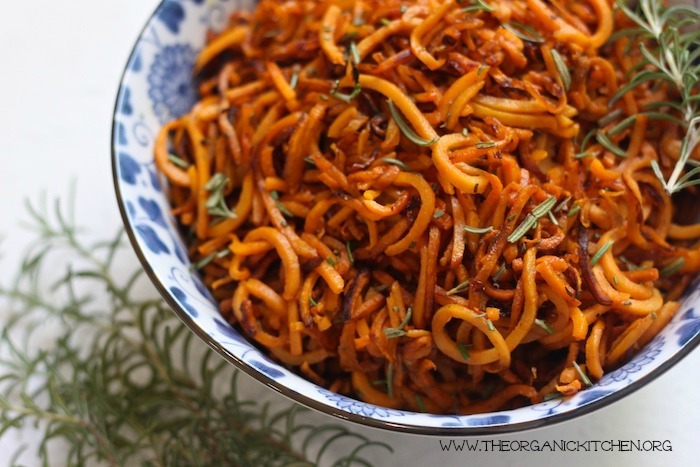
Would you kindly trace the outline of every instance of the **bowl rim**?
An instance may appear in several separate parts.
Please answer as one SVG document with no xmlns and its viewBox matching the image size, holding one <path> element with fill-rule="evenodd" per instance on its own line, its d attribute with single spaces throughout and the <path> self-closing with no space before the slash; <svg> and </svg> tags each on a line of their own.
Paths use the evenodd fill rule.
<svg viewBox="0 0 700 467">
<path fill-rule="evenodd" d="M 113 186 L 122 222 L 132 247 L 151 282 L 168 305 L 182 322 L 207 345 L 239 370 L 243 372 L 268 388 L 298 404 L 333 417 L 367 427 L 382 429 L 407 434 L 437 436 L 475 436 L 508 434 L 550 426 L 575 419 L 598 410 L 618 401 L 650 383 L 677 364 L 700 345 L 700 333 L 694 336 L 669 358 L 645 375 L 622 388 L 586 404 L 561 413 L 549 414 L 530 420 L 485 426 L 431 427 L 378 419 L 357 414 L 318 401 L 298 392 L 258 371 L 217 342 L 196 324 L 196 320 L 189 315 L 172 296 L 166 287 L 158 278 L 139 245 L 132 225 L 129 220 L 125 203 L 121 194 L 118 170 L 117 143 L 118 137 L 118 115 L 122 87 L 129 72 L 129 66 L 136 55 L 138 46 L 144 34 L 164 5 L 174 0 L 160 0 L 138 33 L 118 82 L 115 102 L 112 114 L 112 127 L 110 135 L 111 162 Z M 479 415 L 485 416 L 498 414 L 501 412 L 490 412 Z M 250 342 L 249 338 L 243 334 L 239 333 L 246 340 Z"/>
</svg>

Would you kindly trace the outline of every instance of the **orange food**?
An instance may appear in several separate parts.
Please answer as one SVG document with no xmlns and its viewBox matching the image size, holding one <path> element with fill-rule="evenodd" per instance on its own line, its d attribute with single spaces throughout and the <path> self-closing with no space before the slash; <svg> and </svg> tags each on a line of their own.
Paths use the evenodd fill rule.
<svg viewBox="0 0 700 467">
<path fill-rule="evenodd" d="M 472 413 L 516 407 L 559 395 L 570 396 L 625 360 L 660 331 L 678 308 L 678 295 L 700 267 L 700 225 L 682 225 L 676 207 L 652 172 L 651 162 L 667 163 L 666 147 L 677 147 L 681 132 L 672 121 L 650 123 L 644 117 L 606 139 L 583 139 L 590 129 L 606 131 L 653 98 L 669 99 L 664 90 L 640 87 L 609 106 L 638 52 L 609 37 L 628 20 L 613 13 L 609 0 L 526 0 L 448 1 L 348 0 L 344 1 L 262 0 L 253 13 L 235 12 L 228 30 L 210 40 L 196 63 L 201 99 L 189 114 L 165 125 L 156 141 L 155 161 L 169 182 L 173 211 L 191 235 L 190 254 L 221 307 L 224 316 L 279 361 L 318 383 L 377 405 L 452 413 Z"/>
</svg>

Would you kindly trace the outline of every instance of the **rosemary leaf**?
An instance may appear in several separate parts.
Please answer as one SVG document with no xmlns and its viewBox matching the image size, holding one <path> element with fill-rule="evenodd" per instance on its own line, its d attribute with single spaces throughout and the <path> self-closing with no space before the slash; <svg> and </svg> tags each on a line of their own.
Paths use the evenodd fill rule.
<svg viewBox="0 0 700 467">
<path fill-rule="evenodd" d="M 591 259 L 590 262 L 590 266 L 594 266 L 611 247 L 613 246 L 614 242 L 613 240 L 608 240 L 605 244 L 601 246 Z"/>
<path fill-rule="evenodd" d="M 299 74 L 300 70 L 298 66 L 295 66 L 292 74 L 290 80 L 289 84 L 292 89 L 296 89 L 296 88 L 298 84 Z"/>
<path fill-rule="evenodd" d="M 415 394 L 414 398 L 418 407 L 419 411 L 424 412 L 426 412 L 426 409 L 421 397 L 417 394 Z"/>
<path fill-rule="evenodd" d="M 581 380 L 584 384 L 587 387 L 593 386 L 591 381 L 586 374 L 585 374 L 576 361 L 573 361 L 572 363 Z"/>
<path fill-rule="evenodd" d="M 556 49 L 552 48 L 551 51 L 551 55 L 561 79 L 563 85 L 565 90 L 569 91 L 571 84 L 571 76 L 569 70 L 560 54 Z"/>
<path fill-rule="evenodd" d="M 181 168 L 185 169 L 189 168 L 190 164 L 179 157 L 173 154 L 169 154 L 168 156 L 168 160 L 175 165 Z"/>
<path fill-rule="evenodd" d="M 471 12 L 492 12 L 494 11 L 492 7 L 482 0 L 474 0 L 470 2 L 470 6 L 462 9 L 462 12 L 468 13 Z"/>
<path fill-rule="evenodd" d="M 528 213 L 523 221 L 511 234 L 506 240 L 510 243 L 514 243 L 521 239 L 528 232 L 537 224 L 537 218 L 530 213 Z"/>
<path fill-rule="evenodd" d="M 617 156 L 622 158 L 626 158 L 627 154 L 625 150 L 614 144 L 604 132 L 598 131 L 596 134 L 596 139 L 603 147 Z"/>
<path fill-rule="evenodd" d="M 350 94 L 346 94 L 338 92 L 339 83 L 337 80 L 332 91 L 331 89 L 330 95 L 335 98 L 344 102 L 349 103 L 357 97 L 359 96 L 362 91 L 362 88 L 358 81 L 356 82 L 351 93 Z"/>
<path fill-rule="evenodd" d="M 439 140 L 438 136 L 431 140 L 427 140 L 417 135 L 404 119 L 399 112 L 395 105 L 391 100 L 386 100 L 392 117 L 403 134 L 416 145 L 424 147 L 430 146 Z"/>
<path fill-rule="evenodd" d="M 496 273 L 492 276 L 492 281 L 497 282 L 502 276 L 506 271 L 506 267 L 505 263 L 502 263 Z"/>
<path fill-rule="evenodd" d="M 470 227 L 472 226 L 464 225 L 464 230 L 469 233 L 478 234 L 484 234 L 489 233 L 494 230 L 492 226 L 490 226 L 482 228 Z"/>
<path fill-rule="evenodd" d="M 465 281 L 459 284 L 445 293 L 447 296 L 457 294 L 463 292 L 467 290 L 469 286 L 469 280 L 465 280 Z"/>
<path fill-rule="evenodd" d="M 535 325 L 539 326 L 549 334 L 553 334 L 555 332 L 547 322 L 539 318 L 534 320 Z"/>
<path fill-rule="evenodd" d="M 685 260 L 683 257 L 679 257 L 660 270 L 659 273 L 662 277 L 667 277 L 672 275 L 676 273 L 685 266 Z"/>
<path fill-rule="evenodd" d="M 352 247 L 350 241 L 347 241 L 346 244 L 346 250 L 351 264 L 354 264 L 355 259 L 354 259 Z"/>
<path fill-rule="evenodd" d="M 534 28 L 515 21 L 508 22 L 502 23 L 503 27 L 511 32 L 521 39 L 528 42 L 537 43 L 543 43 L 546 41 L 537 32 Z"/>
<path fill-rule="evenodd" d="M 402 161 L 395 158 L 387 157 L 383 158 L 379 160 L 382 161 L 386 163 L 398 166 L 400 168 L 405 171 L 410 171 L 409 167 Z"/>
<path fill-rule="evenodd" d="M 467 349 L 468 344 L 458 343 L 457 342 L 457 346 L 460 353 L 463 359 L 466 361 L 470 360 L 471 357 Z"/>
</svg>

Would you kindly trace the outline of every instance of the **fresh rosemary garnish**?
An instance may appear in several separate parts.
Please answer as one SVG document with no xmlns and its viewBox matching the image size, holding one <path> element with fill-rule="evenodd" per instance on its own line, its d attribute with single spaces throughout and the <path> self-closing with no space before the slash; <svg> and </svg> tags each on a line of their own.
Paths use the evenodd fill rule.
<svg viewBox="0 0 700 467">
<path fill-rule="evenodd" d="M 560 211 L 566 207 L 568 203 L 572 198 L 573 197 L 569 195 L 553 209 L 553 212 L 556 213 L 560 212 Z"/>
<path fill-rule="evenodd" d="M 0 338 L 0 431 L 9 438 L 21 427 L 32 427 L 37 439 L 35 453 L 18 444 L 16 454 L 36 454 L 38 465 L 258 465 L 263 466 L 370 465 L 363 455 L 379 446 L 391 453 L 393 448 L 338 424 L 328 424 L 326 418 L 284 401 L 280 406 L 270 392 L 253 391 L 237 370 L 197 337 L 180 320 L 153 287 L 133 255 L 121 228 L 115 237 L 92 243 L 85 242 L 89 235 L 57 206 L 55 213 L 29 206 L 34 237 L 14 280 L 5 276 L 0 283 L 0 320 L 4 326 Z M 50 335 L 36 332 L 50 322 Z"/>
<path fill-rule="evenodd" d="M 471 346 L 471 344 L 466 344 L 457 342 L 457 346 L 459 351 L 464 360 L 466 361 L 470 360 L 471 357 L 467 349 L 468 346 Z"/>
<path fill-rule="evenodd" d="M 314 307 L 318 306 L 318 302 L 311 296 L 309 296 L 309 303 L 310 307 Z"/>
<path fill-rule="evenodd" d="M 578 204 L 574 204 L 568 214 L 567 217 L 573 217 L 577 214 L 578 214 L 581 209 L 581 206 Z"/>
<path fill-rule="evenodd" d="M 426 409 L 421 397 L 417 394 L 415 394 L 414 398 L 416 402 L 416 404 L 421 412 L 426 412 Z"/>
<path fill-rule="evenodd" d="M 550 401 L 556 399 L 563 398 L 563 394 L 558 392 L 554 392 L 544 395 L 543 400 L 545 402 Z"/>
<path fill-rule="evenodd" d="M 452 295 L 460 293 L 467 290 L 469 287 L 469 280 L 465 280 L 465 281 L 459 284 L 448 291 L 447 290 L 446 295 Z"/>
<path fill-rule="evenodd" d="M 279 194 L 278 192 L 274 190 L 270 192 L 270 196 L 272 197 L 275 202 L 276 207 L 277 207 L 282 214 L 287 217 L 294 217 L 294 215 L 280 200 Z"/>
<path fill-rule="evenodd" d="M 434 212 L 433 217 L 434 219 L 438 219 L 443 216 L 444 216 L 445 212 L 443 210 L 439 209 Z"/>
<path fill-rule="evenodd" d="M 230 218 L 237 218 L 236 214 L 231 211 L 225 201 L 224 192 L 229 180 L 223 173 L 217 171 L 205 185 L 205 189 L 210 193 L 205 205 L 209 214 L 215 216 Z"/>
<path fill-rule="evenodd" d="M 598 127 L 602 128 L 606 126 L 615 121 L 625 113 L 620 108 L 613 110 L 609 113 L 597 121 Z"/>
<path fill-rule="evenodd" d="M 553 334 L 555 332 L 554 331 L 549 324 L 545 321 L 541 319 L 537 318 L 534 322 L 535 324 L 544 330 L 549 334 Z"/>
<path fill-rule="evenodd" d="M 386 384 L 387 394 L 390 398 L 394 398 L 393 389 L 393 381 L 394 371 L 393 366 L 390 362 L 389 364 L 386 371 Z"/>
<path fill-rule="evenodd" d="M 515 243 L 519 240 L 537 224 L 538 220 L 549 212 L 556 204 L 556 196 L 550 196 L 533 209 L 531 213 L 528 213 L 523 221 L 511 234 L 507 239 L 508 242 Z"/>
<path fill-rule="evenodd" d="M 560 225 L 556 218 L 555 217 L 552 211 L 549 211 L 547 214 L 550 220 L 554 225 L 558 226 Z"/>
<path fill-rule="evenodd" d="M 179 157 L 171 153 L 171 154 L 168 155 L 168 160 L 175 165 L 181 168 L 185 169 L 189 168 L 190 164 Z"/>
<path fill-rule="evenodd" d="M 355 66 L 359 65 L 361 61 L 361 57 L 359 51 L 355 42 L 351 41 L 349 45 L 350 56 Z"/>
<path fill-rule="evenodd" d="M 581 142 L 580 147 L 580 151 L 574 157 L 575 159 L 579 159 L 591 156 L 595 154 L 586 151 L 587 146 L 589 141 L 594 137 L 596 132 L 593 128 L 592 130 L 588 131 Z"/>
<path fill-rule="evenodd" d="M 462 9 L 462 12 L 468 13 L 471 12 L 492 12 L 494 11 L 492 7 L 482 0 L 472 0 L 469 6 Z"/>
<path fill-rule="evenodd" d="M 391 22 L 390 20 L 386 18 L 382 18 L 380 21 L 381 24 L 385 26 L 389 25 Z"/>
<path fill-rule="evenodd" d="M 613 246 L 614 242 L 613 240 L 609 240 L 603 245 L 602 245 L 590 260 L 590 266 L 593 266 L 597 264 L 597 263 L 608 250 Z"/>
<path fill-rule="evenodd" d="M 665 277 L 671 276 L 677 272 L 685 266 L 685 260 L 683 257 L 679 257 L 659 271 L 660 276 Z"/>
<path fill-rule="evenodd" d="M 355 259 L 354 259 L 352 247 L 350 241 L 346 241 L 346 249 L 350 263 L 353 264 L 354 264 Z"/>
<path fill-rule="evenodd" d="M 700 142 L 700 100 L 697 95 L 700 81 L 700 49 L 698 45 L 700 34 L 696 29 L 684 27 L 700 20 L 700 11 L 689 6 L 675 5 L 665 8 L 662 2 L 655 0 L 639 0 L 635 11 L 623 1 L 618 0 L 617 5 L 629 18 L 637 24 L 638 28 L 625 31 L 631 42 L 639 40 L 639 47 L 642 57 L 627 84 L 621 87 L 610 101 L 612 105 L 625 94 L 641 85 L 646 85 L 652 87 L 663 84 L 679 96 L 677 101 L 656 102 L 647 108 L 661 109 L 666 108 L 670 109 L 669 114 L 677 112 L 683 122 L 684 136 L 681 144 L 680 155 L 674 166 L 670 177 L 666 179 L 657 161 L 652 161 L 652 169 L 663 185 L 667 193 L 671 194 L 700 183 L 700 168 L 695 168 L 683 174 L 686 167 L 695 148 Z"/>
<path fill-rule="evenodd" d="M 487 323 L 487 329 L 488 327 L 489 331 L 495 331 L 496 329 L 493 323 L 490 319 L 485 319 L 486 325 Z"/>
<path fill-rule="evenodd" d="M 492 281 L 497 282 L 502 276 L 506 271 L 506 266 L 505 262 L 500 265 L 500 266 L 496 273 L 492 276 Z"/>
<path fill-rule="evenodd" d="M 392 117 L 403 134 L 416 145 L 424 147 L 430 146 L 439 140 L 437 136 L 431 140 L 427 140 L 417 135 L 414 131 L 403 118 L 393 102 L 390 100 L 386 100 Z"/>
<path fill-rule="evenodd" d="M 464 229 L 464 230 L 469 233 L 478 234 L 485 234 L 489 233 L 494 230 L 492 226 L 488 226 L 483 228 L 478 228 L 466 225 L 465 224 Z"/>
<path fill-rule="evenodd" d="M 385 158 L 380 159 L 380 161 L 397 166 L 398 167 L 405 171 L 410 171 L 409 167 L 402 161 L 395 158 L 387 157 L 383 157 Z"/>
<path fill-rule="evenodd" d="M 338 92 L 339 85 L 339 81 L 336 80 L 333 88 L 330 93 L 331 96 L 335 98 L 344 102 L 348 103 L 355 99 L 355 98 L 359 96 L 362 91 L 362 88 L 359 82 L 355 82 L 352 92 L 348 94 Z"/>
<path fill-rule="evenodd" d="M 536 217 L 530 213 L 528 213 L 523 221 L 509 236 L 507 240 L 511 243 L 515 243 L 519 240 L 536 225 L 538 221 Z"/>
<path fill-rule="evenodd" d="M 289 84 L 292 89 L 296 89 L 296 88 L 298 84 L 299 74 L 300 70 L 298 66 L 296 67 L 295 67 L 291 76 Z"/>
<path fill-rule="evenodd" d="M 316 165 L 312 157 L 308 156 L 304 158 L 304 160 L 306 163 L 315 167 Z"/>
<path fill-rule="evenodd" d="M 546 41 L 537 32 L 534 28 L 515 21 L 508 22 L 502 23 L 502 27 L 508 30 L 524 41 L 535 43 L 543 43 Z"/>
<path fill-rule="evenodd" d="M 326 258 L 326 262 L 332 266 L 335 267 L 336 265 L 336 261 L 330 256 Z"/>
<path fill-rule="evenodd" d="M 563 59 L 556 49 L 552 48 L 551 51 L 551 55 L 560 77 L 565 90 L 569 91 L 571 83 L 571 76 L 568 68 L 565 63 Z"/>
<path fill-rule="evenodd" d="M 588 376 L 585 374 L 576 361 L 573 361 L 572 363 L 581 380 L 586 387 L 588 387 L 592 386 L 592 383 Z"/>
<path fill-rule="evenodd" d="M 200 270 L 203 268 L 215 259 L 219 259 L 228 256 L 231 252 L 227 249 L 219 251 L 213 252 L 202 259 L 198 262 L 192 264 L 191 268 L 196 270 Z"/>
<path fill-rule="evenodd" d="M 403 320 L 397 328 L 384 328 L 383 331 L 386 337 L 391 339 L 392 338 L 396 338 L 401 337 L 406 335 L 406 331 L 404 331 L 405 326 L 408 324 L 411 319 L 412 315 L 412 308 L 410 307 L 406 310 L 406 314 Z"/>
<path fill-rule="evenodd" d="M 495 147 L 496 143 L 492 141 L 482 141 L 476 143 L 475 146 L 478 149 L 483 149 Z"/>
<path fill-rule="evenodd" d="M 596 139 L 603 147 L 617 156 L 622 158 L 626 158 L 627 154 L 625 150 L 614 144 L 605 133 L 600 130 L 596 132 Z"/>
</svg>

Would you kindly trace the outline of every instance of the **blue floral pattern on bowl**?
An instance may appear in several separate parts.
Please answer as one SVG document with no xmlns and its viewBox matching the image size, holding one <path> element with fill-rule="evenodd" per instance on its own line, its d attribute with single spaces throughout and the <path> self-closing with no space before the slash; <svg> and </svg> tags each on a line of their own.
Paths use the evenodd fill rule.
<svg viewBox="0 0 700 467">
<path fill-rule="evenodd" d="M 687 292 L 681 309 L 664 331 L 629 362 L 606 376 L 591 388 L 572 397 L 552 400 L 532 406 L 490 414 L 460 416 L 423 414 L 380 407 L 329 391 L 310 382 L 269 359 L 221 318 L 218 308 L 196 274 L 192 272 L 179 231 L 172 216 L 152 159 L 153 142 L 162 123 L 189 110 L 196 97 L 192 79 L 192 68 L 197 52 L 203 47 L 206 30 L 221 30 L 232 11 L 252 8 L 253 0 L 165 0 L 146 26 L 135 46 L 123 77 L 115 109 L 112 147 L 114 179 L 123 219 L 133 245 L 153 282 L 181 319 L 205 341 L 242 370 L 300 403 L 337 416 L 371 426 L 426 434 L 459 435 L 523 429 L 569 418 L 602 406 L 643 385 L 699 344 L 700 338 L 700 316 L 694 311 L 700 301 L 700 281 L 696 281 Z"/>
</svg>

